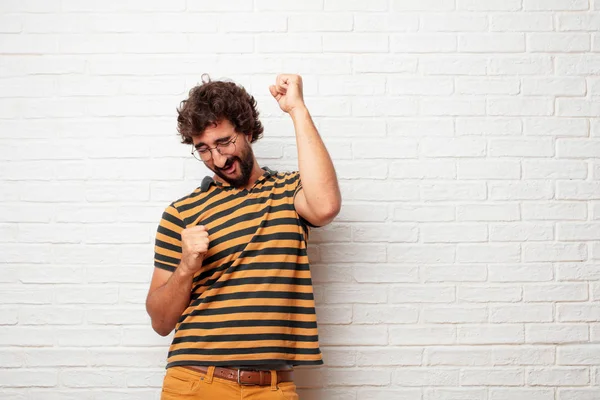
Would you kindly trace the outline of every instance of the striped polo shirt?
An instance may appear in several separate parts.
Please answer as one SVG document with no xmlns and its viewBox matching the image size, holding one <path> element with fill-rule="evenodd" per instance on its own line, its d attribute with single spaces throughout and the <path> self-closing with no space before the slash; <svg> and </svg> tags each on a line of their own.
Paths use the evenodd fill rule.
<svg viewBox="0 0 600 400">
<path fill-rule="evenodd" d="M 318 341 L 316 314 L 307 250 L 307 240 L 311 225 L 298 214 L 294 207 L 294 197 L 301 187 L 299 172 L 278 173 L 267 168 L 251 189 L 239 189 L 206 176 L 199 187 L 188 195 L 170 204 L 164 212 L 157 230 L 155 246 L 155 267 L 174 272 L 181 259 L 181 229 L 204 224 L 209 234 L 209 247 L 201 268 L 194 276 L 190 303 L 176 325 L 174 338 L 169 350 L 167 368 L 180 365 L 210 365 L 223 366 L 287 364 L 292 365 L 315 365 L 323 363 Z"/>
</svg>

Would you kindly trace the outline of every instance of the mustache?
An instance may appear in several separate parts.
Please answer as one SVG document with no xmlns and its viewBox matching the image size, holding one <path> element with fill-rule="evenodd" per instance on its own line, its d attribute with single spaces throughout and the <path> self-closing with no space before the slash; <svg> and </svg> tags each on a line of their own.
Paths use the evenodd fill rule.
<svg viewBox="0 0 600 400">
<path fill-rule="evenodd" d="M 236 158 L 235 157 L 233 158 L 228 158 L 226 162 L 222 168 L 217 167 L 217 169 L 221 170 L 225 170 L 229 168 L 235 162 Z"/>
</svg>

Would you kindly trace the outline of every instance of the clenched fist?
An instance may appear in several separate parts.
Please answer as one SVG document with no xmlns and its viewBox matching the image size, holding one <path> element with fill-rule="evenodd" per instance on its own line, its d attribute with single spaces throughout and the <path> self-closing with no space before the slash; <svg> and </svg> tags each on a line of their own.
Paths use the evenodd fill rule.
<svg viewBox="0 0 600 400">
<path fill-rule="evenodd" d="M 203 261 L 209 246 L 209 238 L 208 233 L 205 227 L 200 225 L 185 229 L 181 232 L 182 244 L 182 258 L 180 266 L 184 271 L 190 274 L 193 274 L 199 270 L 202 266 Z"/>
<path fill-rule="evenodd" d="M 303 95 L 303 84 L 301 76 L 290 74 L 279 74 L 276 79 L 276 84 L 269 87 L 270 92 L 277 102 L 282 110 L 287 113 L 291 113 L 295 109 L 305 107 Z"/>
</svg>

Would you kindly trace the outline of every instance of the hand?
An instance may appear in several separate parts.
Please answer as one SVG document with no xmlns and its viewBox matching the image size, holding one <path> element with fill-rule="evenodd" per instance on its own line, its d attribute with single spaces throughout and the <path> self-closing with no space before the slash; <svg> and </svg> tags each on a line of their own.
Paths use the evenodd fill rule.
<svg viewBox="0 0 600 400">
<path fill-rule="evenodd" d="M 295 109 L 300 109 L 305 107 L 303 96 L 303 85 L 301 76 L 289 74 L 279 74 L 276 79 L 276 84 L 269 87 L 270 92 L 277 101 L 281 109 L 286 113 L 290 113 Z"/>
<path fill-rule="evenodd" d="M 182 257 L 180 266 L 184 271 L 185 273 L 193 275 L 196 272 L 201 269 L 204 258 L 208 250 L 209 242 L 208 232 L 204 226 L 200 225 L 185 229 L 181 232 L 182 243 Z"/>
</svg>

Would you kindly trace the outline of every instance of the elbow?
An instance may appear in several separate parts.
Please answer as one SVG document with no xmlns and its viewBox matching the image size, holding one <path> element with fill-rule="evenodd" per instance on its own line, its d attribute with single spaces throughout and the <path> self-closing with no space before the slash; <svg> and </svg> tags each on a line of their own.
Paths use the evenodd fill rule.
<svg viewBox="0 0 600 400">
<path fill-rule="evenodd" d="M 341 210 L 341 201 L 337 202 L 331 202 L 326 206 L 321 208 L 318 213 L 316 213 L 315 217 L 315 221 L 309 221 L 316 226 L 324 226 L 328 224 L 334 220 Z"/>
<path fill-rule="evenodd" d="M 164 337 L 168 335 L 172 332 L 173 328 L 172 327 L 168 327 L 163 324 L 158 324 L 153 321 L 152 323 L 152 327 L 155 332 Z"/>
</svg>

